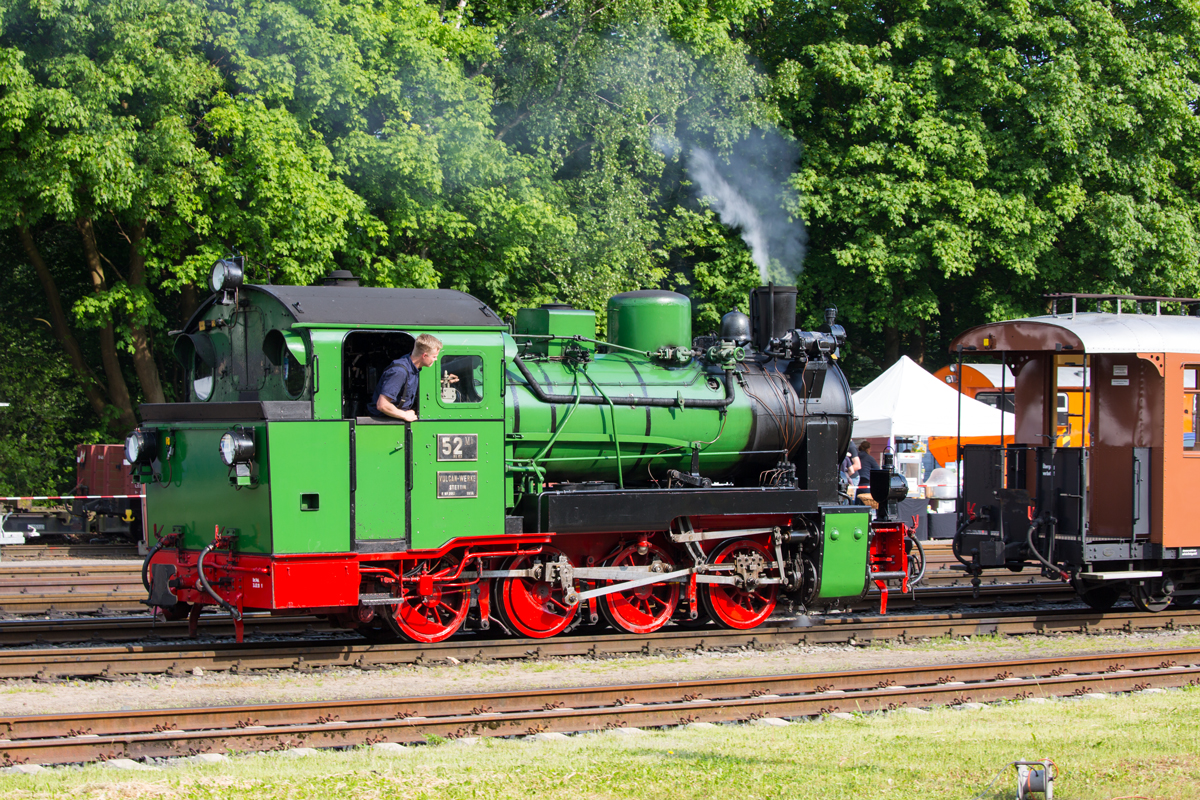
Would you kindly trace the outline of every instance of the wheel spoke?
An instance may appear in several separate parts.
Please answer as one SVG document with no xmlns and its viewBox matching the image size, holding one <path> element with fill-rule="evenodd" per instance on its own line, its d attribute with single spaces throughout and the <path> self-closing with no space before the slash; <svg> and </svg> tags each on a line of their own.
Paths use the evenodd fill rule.
<svg viewBox="0 0 1200 800">
<path fill-rule="evenodd" d="M 505 617 L 519 634 L 536 638 L 547 638 L 565 630 L 574 618 L 579 605 L 568 606 L 563 602 L 561 589 L 551 584 L 549 592 L 544 595 L 538 591 L 543 585 L 528 578 L 507 578 L 500 583 L 499 604 Z M 564 554 L 555 548 L 548 548 L 535 559 L 528 556 L 513 557 L 503 568 L 515 570 L 526 569 L 535 564 L 545 565 L 558 562 Z"/>
</svg>

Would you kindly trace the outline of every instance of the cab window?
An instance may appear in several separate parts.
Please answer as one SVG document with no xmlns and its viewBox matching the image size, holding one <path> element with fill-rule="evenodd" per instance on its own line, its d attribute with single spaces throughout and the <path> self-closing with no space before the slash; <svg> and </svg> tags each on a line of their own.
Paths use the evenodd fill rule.
<svg viewBox="0 0 1200 800">
<path fill-rule="evenodd" d="M 478 404 L 482 402 L 484 389 L 484 377 L 483 358 L 479 355 L 442 352 L 439 364 L 440 386 L 440 399 L 443 404 Z"/>
<path fill-rule="evenodd" d="M 195 397 L 200 401 L 207 401 L 213 396 L 215 381 L 215 370 L 212 364 L 205 360 L 198 351 L 193 355 L 192 374 L 192 386 Z"/>
</svg>

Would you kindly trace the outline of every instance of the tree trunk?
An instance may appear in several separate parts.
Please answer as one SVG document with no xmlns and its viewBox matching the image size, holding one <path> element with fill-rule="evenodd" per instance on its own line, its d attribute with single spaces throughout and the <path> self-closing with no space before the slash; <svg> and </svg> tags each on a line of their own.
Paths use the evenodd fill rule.
<svg viewBox="0 0 1200 800">
<path fill-rule="evenodd" d="M 917 330 L 912 336 L 911 358 L 919 365 L 924 366 L 926 357 L 926 321 L 919 321 Z"/>
<path fill-rule="evenodd" d="M 196 311 L 199 305 L 199 295 L 197 291 L 197 287 L 192 284 L 188 283 L 182 286 L 181 291 L 179 328 L 181 328 L 189 321 Z"/>
<path fill-rule="evenodd" d="M 110 317 L 104 325 L 98 329 L 101 357 L 108 387 L 108 395 L 119 411 L 118 424 L 124 433 L 137 427 L 137 419 L 132 406 L 132 401 L 118 359 L 115 338 L 114 326 Z M 98 294 L 105 290 L 105 279 L 91 219 L 76 219 L 76 225 L 83 239 L 86 261 L 94 292 Z"/>
<path fill-rule="evenodd" d="M 134 347 L 133 357 L 136 370 L 146 403 L 164 403 L 165 399 L 158 370 L 148 332 L 144 324 L 131 322 L 130 329 Z M 145 283 L 145 256 L 140 247 L 145 235 L 145 221 L 140 221 L 134 229 L 131 239 L 129 283 L 132 289 L 144 288 Z"/>
<path fill-rule="evenodd" d="M 900 357 L 900 333 L 898 327 L 894 325 L 884 325 L 885 347 L 885 358 L 886 366 L 889 367 L 896 363 Z"/>
<path fill-rule="evenodd" d="M 54 279 L 41 256 L 29 228 L 23 225 L 18 228 L 20 237 L 27 256 L 33 265 L 44 290 L 49 308 L 53 333 L 65 351 L 89 402 L 98 418 L 103 420 L 108 405 L 92 371 L 87 365 L 79 345 L 71 331 L 62 308 L 60 296 Z"/>
</svg>

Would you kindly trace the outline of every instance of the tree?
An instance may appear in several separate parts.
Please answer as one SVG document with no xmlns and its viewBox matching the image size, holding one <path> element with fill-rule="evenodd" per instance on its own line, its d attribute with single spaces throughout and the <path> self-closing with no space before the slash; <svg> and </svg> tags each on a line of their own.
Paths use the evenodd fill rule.
<svg viewBox="0 0 1200 800">
<path fill-rule="evenodd" d="M 315 132 L 287 110 L 250 93 L 233 97 L 223 89 L 233 80 L 208 55 L 220 49 L 203 4 L 163 0 L 75 1 L 56 4 L 22 2 L 6 7 L 0 43 L 0 227 L 15 230 L 45 292 L 48 317 L 97 416 L 110 422 L 110 435 L 120 436 L 136 423 L 135 401 L 161 402 L 166 398 L 159 372 L 165 347 L 160 296 L 202 284 L 211 262 L 233 249 L 247 254 L 265 277 L 305 283 L 329 270 L 336 257 L 354 252 L 350 244 L 382 236 L 382 228 L 365 213 L 365 203 L 339 180 L 332 153 Z M 67 226 L 75 231 L 79 248 L 58 248 L 55 254 L 74 261 L 89 278 L 90 292 L 64 302 L 56 281 L 57 265 L 47 261 L 43 243 Z M 79 340 L 79 334 L 95 334 L 103 378 L 98 378 Z"/>
<path fill-rule="evenodd" d="M 49 320 L 40 315 L 41 286 L 24 256 L 14 231 L 0 234 L 0 313 L 5 321 L 4 335 L 0 337 L 0 402 L 9 405 L 0 409 L 0 495 L 53 495 L 69 492 L 74 485 L 76 469 L 74 459 L 75 445 L 104 441 L 101 423 L 88 409 L 88 400 L 68 359 L 53 334 Z M 86 276 L 77 270 L 56 276 L 66 291 L 85 291 Z M 48 238 L 44 246 L 48 250 L 77 242 L 73 231 L 64 231 L 64 236 Z"/>
<path fill-rule="evenodd" d="M 802 287 L 816 309 L 833 301 L 846 313 L 857 351 L 879 368 L 894 362 L 905 344 L 919 359 L 948 335 L 972 323 L 1041 311 L 1041 293 L 1058 290 L 1195 294 L 1200 289 L 1196 179 L 1200 123 L 1193 104 L 1200 93 L 1200 67 L 1193 48 L 1200 35 L 1200 8 L 1184 3 L 1019 2 L 999 7 L 960 0 L 940 4 L 852 3 L 805 0 L 775 6 L 772 15 L 745 34 L 775 80 L 775 96 L 788 127 L 805 146 L 805 161 L 792 180 L 800 195 L 794 210 L 809 223 L 813 238 Z"/>
<path fill-rule="evenodd" d="M 490 3 L 477 10 L 479 21 L 500 31 L 496 57 L 479 65 L 494 84 L 496 137 L 527 157 L 547 160 L 563 202 L 575 219 L 574 235 L 562 239 L 559 262 L 547 264 L 534 279 L 546 299 L 560 298 L 602 311 L 609 295 L 629 289 L 666 284 L 696 294 L 742 281 L 754 270 L 748 258 L 729 259 L 729 252 L 745 251 L 735 237 L 716 230 L 712 218 L 682 186 L 688 178 L 681 164 L 693 145 L 727 152 L 758 125 L 769 124 L 773 113 L 762 97 L 767 84 L 750 62 L 746 46 L 729 35 L 734 25 L 766 4 L 687 2 L 649 4 L 638 0 L 602 3 L 585 1 L 564 3 Z M 698 325 L 711 325 L 713 310 L 699 311 Z"/>
</svg>

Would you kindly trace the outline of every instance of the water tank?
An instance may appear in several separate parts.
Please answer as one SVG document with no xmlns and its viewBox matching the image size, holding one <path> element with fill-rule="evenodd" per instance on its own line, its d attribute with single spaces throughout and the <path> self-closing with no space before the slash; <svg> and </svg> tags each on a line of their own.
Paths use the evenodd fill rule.
<svg viewBox="0 0 1200 800">
<path fill-rule="evenodd" d="M 691 303 L 686 296 L 673 292 L 661 290 L 639 290 L 616 295 L 608 301 L 608 342 L 641 351 L 655 351 L 664 346 L 679 347 L 690 347 L 692 339 L 691 328 Z"/>
<path fill-rule="evenodd" d="M 595 311 L 576 309 L 561 303 L 547 303 L 536 309 L 519 309 L 516 316 L 515 332 L 520 340 L 520 334 L 530 334 L 538 336 L 550 335 L 566 337 L 577 335 L 593 340 L 596 335 Z M 568 343 L 565 339 L 550 340 L 533 338 L 521 342 L 528 345 L 527 352 L 537 355 L 561 356 Z M 589 342 L 579 342 L 575 345 L 594 351 L 596 346 Z"/>
</svg>

